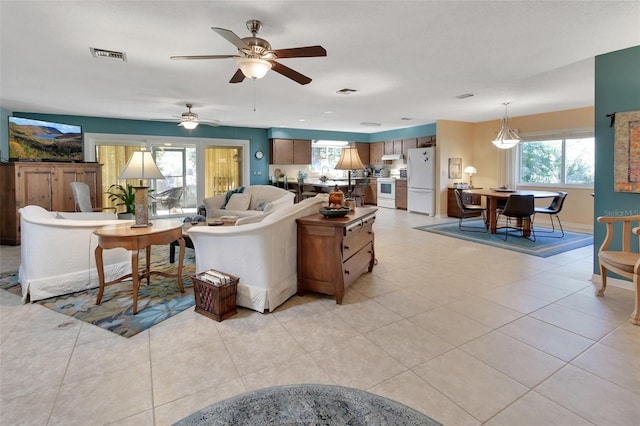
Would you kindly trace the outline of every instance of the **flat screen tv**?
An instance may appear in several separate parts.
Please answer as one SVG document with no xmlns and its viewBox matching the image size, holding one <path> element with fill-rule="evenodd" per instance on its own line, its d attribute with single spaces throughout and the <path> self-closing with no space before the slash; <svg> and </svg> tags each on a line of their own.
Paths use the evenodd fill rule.
<svg viewBox="0 0 640 426">
<path fill-rule="evenodd" d="M 81 126 L 15 117 L 9 117 L 9 156 L 10 160 L 68 161 L 79 162 L 83 161 L 83 141 Z"/>
</svg>

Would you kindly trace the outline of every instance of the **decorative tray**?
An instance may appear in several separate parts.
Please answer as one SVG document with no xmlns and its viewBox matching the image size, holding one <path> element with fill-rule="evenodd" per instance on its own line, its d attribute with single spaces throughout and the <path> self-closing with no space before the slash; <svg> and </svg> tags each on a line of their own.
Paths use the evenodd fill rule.
<svg viewBox="0 0 640 426">
<path fill-rule="evenodd" d="M 489 188 L 492 190 L 496 192 L 505 192 L 509 193 L 513 192 L 517 192 L 517 190 L 510 189 L 496 188 Z"/>
<path fill-rule="evenodd" d="M 338 218 L 346 216 L 350 211 L 350 207 L 344 207 L 340 208 L 321 208 L 318 212 L 327 218 Z"/>
</svg>

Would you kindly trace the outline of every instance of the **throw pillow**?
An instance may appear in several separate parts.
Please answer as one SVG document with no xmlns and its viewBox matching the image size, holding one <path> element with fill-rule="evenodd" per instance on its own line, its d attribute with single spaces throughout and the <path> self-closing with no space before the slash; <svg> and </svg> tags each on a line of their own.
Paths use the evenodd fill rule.
<svg viewBox="0 0 640 426">
<path fill-rule="evenodd" d="M 254 211 L 255 210 L 260 211 L 264 211 L 265 208 L 268 203 L 268 201 L 259 199 L 256 203 Z"/>
<path fill-rule="evenodd" d="M 243 192 L 245 188 L 242 186 L 238 188 L 233 190 L 228 191 L 225 196 L 225 200 L 224 204 L 219 208 L 223 209 L 226 209 L 227 204 L 234 193 L 243 193 Z"/>
<path fill-rule="evenodd" d="M 226 207 L 227 210 L 247 210 L 249 206 L 251 198 L 251 193 L 244 194 L 236 193 L 231 195 L 230 199 L 227 204 Z"/>
</svg>

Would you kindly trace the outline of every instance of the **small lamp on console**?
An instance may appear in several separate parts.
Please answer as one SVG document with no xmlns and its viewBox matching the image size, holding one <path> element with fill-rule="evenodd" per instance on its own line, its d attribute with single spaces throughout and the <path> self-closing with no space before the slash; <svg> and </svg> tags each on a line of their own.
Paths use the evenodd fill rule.
<svg viewBox="0 0 640 426">
<path fill-rule="evenodd" d="M 477 173 L 477 169 L 475 167 L 471 166 L 468 166 L 464 168 L 463 172 L 468 174 L 469 176 L 469 187 L 472 188 L 473 188 L 472 179 L 472 175 Z"/>
<path fill-rule="evenodd" d="M 135 151 L 120 174 L 118 179 L 139 179 L 139 184 L 135 187 L 135 224 L 131 227 L 147 227 L 152 225 L 149 221 L 148 198 L 148 186 L 143 185 L 143 180 L 156 179 L 165 179 L 149 151 Z"/>
<path fill-rule="evenodd" d="M 364 166 L 360 158 L 356 147 L 348 147 L 342 149 L 340 157 L 335 167 L 336 170 L 348 170 L 348 193 L 347 198 L 352 200 L 351 177 L 351 171 L 353 170 L 364 169 Z"/>
</svg>

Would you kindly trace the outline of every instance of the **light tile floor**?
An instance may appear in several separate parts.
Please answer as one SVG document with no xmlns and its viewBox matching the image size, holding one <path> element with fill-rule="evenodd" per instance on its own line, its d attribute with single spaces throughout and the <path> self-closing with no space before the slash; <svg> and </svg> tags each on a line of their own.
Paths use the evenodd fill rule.
<svg viewBox="0 0 640 426">
<path fill-rule="evenodd" d="M 412 228 L 442 220 L 400 211 L 380 209 L 375 227 L 377 264 L 372 274 L 363 275 L 347 293 L 342 307 L 322 295 L 295 296 L 269 315 L 240 308 L 238 315 L 218 324 L 190 309 L 128 340 L 33 304 L 23 305 L 16 296 L 0 290 L 0 424 L 73 424 L 167 425 L 216 401 L 257 388 L 294 383 L 324 383 L 356 387 L 400 401 L 448 425 L 640 425 L 640 328 L 626 322 L 633 309 L 632 291 L 609 287 L 605 298 L 596 298 L 591 281 L 593 246 L 543 259 L 418 231 Z M 15 270 L 19 262 L 19 247 L 1 246 L 0 271 Z"/>
</svg>

